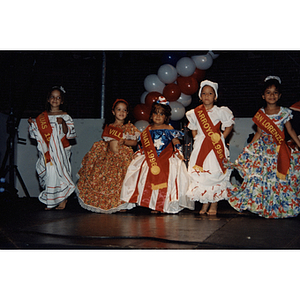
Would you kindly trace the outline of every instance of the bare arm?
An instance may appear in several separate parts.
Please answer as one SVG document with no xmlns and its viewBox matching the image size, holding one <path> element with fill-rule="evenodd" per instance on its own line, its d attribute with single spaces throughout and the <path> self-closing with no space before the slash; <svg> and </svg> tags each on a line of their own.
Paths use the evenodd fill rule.
<svg viewBox="0 0 300 300">
<path fill-rule="evenodd" d="M 197 130 L 191 130 L 193 138 L 195 138 L 195 137 L 197 134 Z"/>
<path fill-rule="evenodd" d="M 254 136 L 251 142 L 249 143 L 252 143 L 259 139 L 261 135 L 261 128 L 257 127 L 257 131 Z"/>
<path fill-rule="evenodd" d="M 300 150 L 300 141 L 294 129 L 293 129 L 291 124 L 289 120 L 288 122 L 285 123 L 285 128 L 286 126 L 287 131 L 291 137 L 297 145 Z"/>
<path fill-rule="evenodd" d="M 223 133 L 224 140 L 225 139 L 226 139 L 228 135 L 229 135 L 233 128 L 233 125 L 229 126 L 231 127 L 226 127 Z"/>
<path fill-rule="evenodd" d="M 68 128 L 66 123 L 64 119 L 60 117 L 58 117 L 57 120 L 58 124 L 62 124 L 63 133 L 66 134 L 68 133 Z"/>
</svg>

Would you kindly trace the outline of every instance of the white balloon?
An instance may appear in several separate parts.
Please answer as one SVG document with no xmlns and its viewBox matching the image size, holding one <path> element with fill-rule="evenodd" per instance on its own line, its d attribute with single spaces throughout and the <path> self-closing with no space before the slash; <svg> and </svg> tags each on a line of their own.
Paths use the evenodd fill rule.
<svg viewBox="0 0 300 300">
<path fill-rule="evenodd" d="M 214 59 L 215 59 L 220 55 L 218 54 L 213 53 L 215 52 L 210 51 L 206 54 L 208 54 Z"/>
<path fill-rule="evenodd" d="M 140 102 L 143 104 L 145 104 L 145 99 L 148 93 L 146 90 L 141 96 L 140 98 Z"/>
<path fill-rule="evenodd" d="M 177 71 L 175 67 L 169 64 L 163 64 L 158 70 L 158 74 L 157 74 L 159 78 L 163 83 L 168 84 L 173 83 L 177 78 Z"/>
<path fill-rule="evenodd" d="M 206 70 L 210 68 L 213 62 L 213 59 L 211 55 L 207 54 L 207 55 L 192 56 L 192 59 L 196 65 L 197 68 L 201 70 Z"/>
<path fill-rule="evenodd" d="M 136 121 L 134 125 L 136 126 L 134 127 L 138 127 L 137 128 L 141 133 L 145 128 L 146 130 L 146 128 L 149 124 L 150 123 L 144 120 L 139 120 L 137 121 Z"/>
<path fill-rule="evenodd" d="M 171 101 L 169 104 L 171 108 L 171 114 L 172 114 L 170 119 L 174 121 L 177 121 L 183 118 L 185 114 L 185 108 L 182 104 L 177 101 Z"/>
<path fill-rule="evenodd" d="M 151 74 L 146 77 L 144 81 L 144 86 L 146 90 L 146 91 L 150 92 L 154 91 L 158 92 L 162 94 L 164 89 L 165 85 L 158 77 L 156 74 Z"/>
<path fill-rule="evenodd" d="M 187 57 L 182 57 L 184 58 L 179 59 L 176 65 L 177 72 L 182 76 L 186 77 L 191 76 L 194 72 L 196 68 L 196 64 L 195 63 L 191 58 Z"/>
<path fill-rule="evenodd" d="M 186 107 L 191 104 L 192 100 L 192 96 L 191 95 L 187 95 L 183 93 L 182 92 L 180 96 L 177 100 L 177 102 L 181 103 L 184 107 Z"/>
</svg>

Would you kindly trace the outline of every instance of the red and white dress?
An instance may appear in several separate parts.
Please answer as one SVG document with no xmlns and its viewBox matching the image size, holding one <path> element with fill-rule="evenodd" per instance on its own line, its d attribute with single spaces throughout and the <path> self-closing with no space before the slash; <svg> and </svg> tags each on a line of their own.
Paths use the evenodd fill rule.
<svg viewBox="0 0 300 300">
<path fill-rule="evenodd" d="M 56 206 L 61 202 L 69 197 L 75 191 L 75 185 L 71 177 L 71 165 L 70 161 L 71 151 L 71 145 L 66 146 L 62 141 L 66 138 L 71 139 L 76 138 L 76 134 L 73 120 L 68 114 L 54 115 L 48 115 L 47 113 L 52 131 L 48 145 L 39 130 L 36 119 L 29 127 L 30 137 L 37 140 L 37 148 L 39 157 L 35 167 L 39 177 L 39 183 L 44 190 L 39 194 L 38 198 L 42 203 L 46 204 L 48 208 L 52 208 Z M 63 132 L 62 125 L 57 123 L 57 117 L 63 118 L 68 128 L 66 136 Z"/>
<path fill-rule="evenodd" d="M 186 192 L 189 184 L 189 179 L 184 162 L 178 158 L 173 149 L 172 139 L 180 137 L 182 134 L 180 131 L 167 129 L 160 129 L 158 130 L 149 130 L 151 137 L 151 141 L 155 147 L 155 151 L 157 155 L 155 159 L 159 162 L 159 173 L 149 165 L 143 149 L 136 152 L 133 160 L 129 166 L 124 180 L 121 192 L 121 200 L 130 203 L 135 203 L 140 206 L 147 207 L 154 210 L 166 213 L 177 213 L 185 208 L 194 209 L 194 203 L 188 200 L 186 196 Z M 155 170 L 154 177 L 151 170 Z"/>
<path fill-rule="evenodd" d="M 186 116 L 189 121 L 188 128 L 191 130 L 197 130 L 197 134 L 194 139 L 194 143 L 188 167 L 188 171 L 190 178 L 190 184 L 187 193 L 188 198 L 193 201 L 198 201 L 202 203 L 211 203 L 219 201 L 226 198 L 227 194 L 227 189 L 230 185 L 229 183 L 231 172 L 229 169 L 223 170 L 222 169 L 214 151 L 212 150 L 207 154 L 203 161 L 202 170 L 196 169 L 195 166 L 203 143 L 207 136 L 202 129 L 195 113 L 194 108 L 186 113 Z M 210 119 L 213 126 L 217 126 L 220 122 L 220 129 L 224 130 L 234 124 L 234 117 L 230 109 L 226 107 L 221 107 L 213 106 L 212 109 L 206 111 L 208 116 Z M 220 135 L 220 140 L 223 145 L 225 158 L 229 160 L 229 151 L 225 144 L 225 140 L 221 132 Z"/>
</svg>

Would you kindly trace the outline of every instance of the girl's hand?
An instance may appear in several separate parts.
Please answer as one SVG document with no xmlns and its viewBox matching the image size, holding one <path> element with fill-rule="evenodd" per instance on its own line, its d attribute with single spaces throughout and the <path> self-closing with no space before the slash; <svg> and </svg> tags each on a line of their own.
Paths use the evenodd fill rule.
<svg viewBox="0 0 300 300">
<path fill-rule="evenodd" d="M 58 124 L 62 124 L 62 127 L 64 134 L 67 134 L 68 130 L 68 128 L 64 119 L 60 117 L 57 117 L 57 122 Z"/>
<path fill-rule="evenodd" d="M 57 119 L 57 123 L 59 124 L 63 124 L 65 122 L 63 118 L 59 117 Z"/>
<path fill-rule="evenodd" d="M 126 139 L 125 141 L 125 139 L 121 139 L 118 141 L 118 145 L 122 145 L 125 144 Z"/>
<path fill-rule="evenodd" d="M 177 151 L 176 154 L 180 160 L 184 161 L 184 156 L 179 152 L 181 151 Z"/>
</svg>

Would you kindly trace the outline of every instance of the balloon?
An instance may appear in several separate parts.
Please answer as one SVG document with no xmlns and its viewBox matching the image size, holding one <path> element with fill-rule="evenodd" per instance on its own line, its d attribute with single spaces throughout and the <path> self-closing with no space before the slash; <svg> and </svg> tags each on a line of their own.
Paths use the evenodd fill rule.
<svg viewBox="0 0 300 300">
<path fill-rule="evenodd" d="M 162 94 L 158 92 L 149 92 L 146 97 L 145 99 L 145 103 L 147 106 L 147 107 L 151 108 L 153 103 L 157 101 L 159 96 L 162 96 Z"/>
<path fill-rule="evenodd" d="M 145 99 L 148 93 L 146 90 L 141 96 L 140 98 L 140 102 L 144 104 L 145 104 Z"/>
<path fill-rule="evenodd" d="M 162 93 L 165 86 L 165 84 L 160 80 L 156 74 L 151 74 L 146 77 L 144 81 L 144 85 L 145 89 L 149 92 L 156 91 Z"/>
<path fill-rule="evenodd" d="M 177 61 L 178 61 L 179 57 L 177 54 L 173 53 L 164 53 L 162 57 L 162 63 L 165 64 L 170 64 L 174 66 L 175 66 Z"/>
<path fill-rule="evenodd" d="M 177 62 L 176 67 L 178 74 L 185 77 L 191 76 L 194 72 L 196 68 L 196 66 L 194 62 L 191 58 L 187 57 L 183 57 Z"/>
<path fill-rule="evenodd" d="M 134 108 L 133 110 L 133 114 L 136 120 L 143 120 L 148 121 L 150 116 L 150 113 L 151 109 L 145 104 L 137 104 Z"/>
<path fill-rule="evenodd" d="M 206 70 L 210 68 L 213 62 L 213 59 L 211 55 L 207 54 L 208 55 L 196 56 L 192 56 L 192 60 L 193 60 L 197 68 L 201 70 Z"/>
<path fill-rule="evenodd" d="M 201 82 L 205 77 L 206 70 L 205 72 L 205 70 L 201 70 L 197 68 L 196 68 L 194 73 L 191 76 L 195 78 L 198 82 Z"/>
<path fill-rule="evenodd" d="M 166 85 L 163 91 L 163 94 L 168 101 L 176 101 L 179 97 L 181 93 L 181 91 L 178 85 L 174 83 L 172 83 L 167 85 Z"/>
<path fill-rule="evenodd" d="M 144 120 L 140 120 L 134 123 L 135 127 L 137 127 L 137 128 L 141 133 L 149 124 L 149 122 Z"/>
<path fill-rule="evenodd" d="M 220 55 L 218 54 L 213 53 L 215 52 L 210 51 L 206 54 L 208 54 L 214 59 L 215 59 Z"/>
<path fill-rule="evenodd" d="M 182 104 L 177 101 L 172 101 L 174 102 L 170 102 L 169 104 L 171 108 L 171 114 L 172 114 L 170 119 L 175 121 L 179 120 L 183 118 L 185 114 L 185 108 Z"/>
<path fill-rule="evenodd" d="M 168 84 L 172 83 L 176 80 L 177 76 L 177 72 L 176 68 L 169 64 L 163 64 L 158 70 L 158 77 L 163 83 Z"/>
<path fill-rule="evenodd" d="M 190 76 L 188 77 L 178 77 L 177 80 L 178 85 L 180 88 L 182 93 L 186 94 L 187 95 L 191 95 L 195 93 L 198 89 L 198 83 L 196 79 L 194 77 Z"/>
<path fill-rule="evenodd" d="M 180 96 L 177 101 L 177 102 L 181 103 L 184 107 L 186 107 L 191 104 L 192 100 L 192 97 L 189 95 L 187 95 L 183 93 L 182 92 Z"/>
</svg>

